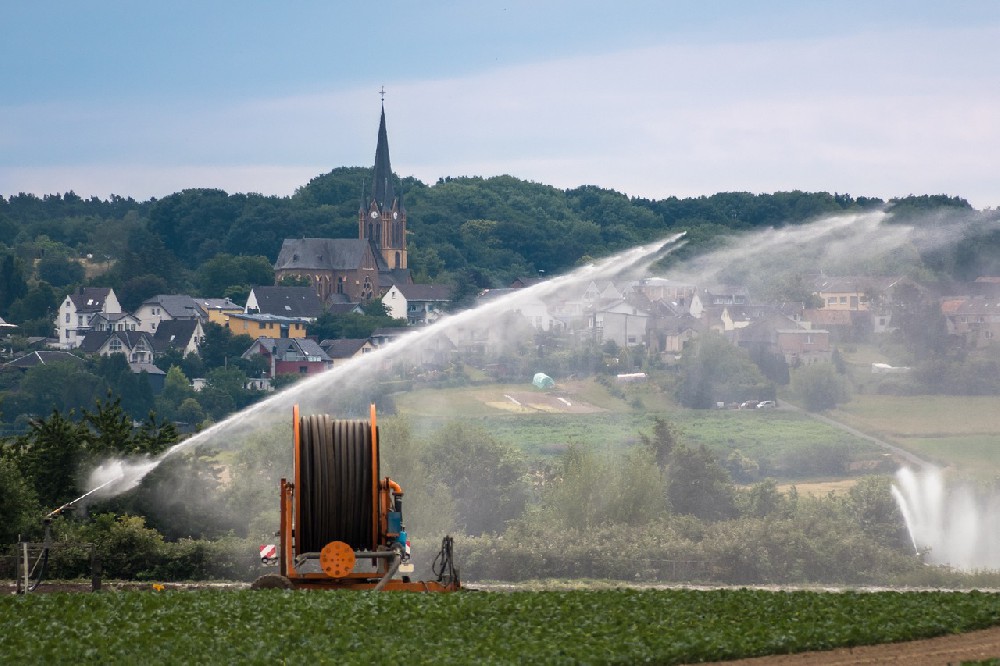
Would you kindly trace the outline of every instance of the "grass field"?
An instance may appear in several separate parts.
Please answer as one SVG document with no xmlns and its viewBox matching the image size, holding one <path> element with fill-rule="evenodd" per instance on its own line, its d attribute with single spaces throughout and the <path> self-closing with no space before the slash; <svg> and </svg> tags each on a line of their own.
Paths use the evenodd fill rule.
<svg viewBox="0 0 1000 666">
<path fill-rule="evenodd" d="M 834 418 L 912 451 L 944 466 L 953 466 L 961 472 L 991 478 L 1000 474 L 1000 396 L 905 396 L 856 395 L 852 400 L 830 414 Z"/>
<path fill-rule="evenodd" d="M 95 594 L 59 593 L 0 598 L 0 659 L 5 663 L 247 663 L 458 664 L 481 663 L 638 663 L 679 664 L 909 640 L 990 627 L 1000 623 L 1000 596 L 974 592 L 852 593 L 780 592 L 746 590 L 626 590 L 489 593 L 464 592 L 438 595 L 341 592 L 221 591 L 116 592 Z"/>
<path fill-rule="evenodd" d="M 723 459 L 736 449 L 754 460 L 767 461 L 772 476 L 791 481 L 830 476 L 815 470 L 821 460 L 879 461 L 883 452 L 866 440 L 860 439 L 794 411 L 774 410 L 689 410 L 678 407 L 661 391 L 652 385 L 627 386 L 624 399 L 613 395 L 599 383 L 589 380 L 563 384 L 551 394 L 520 385 L 488 385 L 439 390 L 417 390 L 395 396 L 399 413 L 421 434 L 458 418 L 482 426 L 499 439 L 517 445 L 532 459 L 543 460 L 559 454 L 572 444 L 612 449 L 639 443 L 641 434 L 652 434 L 655 416 L 665 418 L 678 429 L 682 442 L 692 446 L 704 444 Z M 800 461 L 803 466 L 803 474 L 786 473 Z"/>
</svg>

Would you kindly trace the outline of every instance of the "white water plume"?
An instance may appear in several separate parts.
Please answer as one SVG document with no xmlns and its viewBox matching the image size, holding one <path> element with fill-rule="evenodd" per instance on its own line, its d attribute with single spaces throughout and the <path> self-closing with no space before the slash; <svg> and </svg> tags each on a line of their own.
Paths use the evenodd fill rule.
<svg viewBox="0 0 1000 666">
<path fill-rule="evenodd" d="M 131 489 L 164 460 L 182 451 L 205 444 L 221 449 L 236 448 L 246 438 L 265 425 L 286 423 L 289 442 L 291 433 L 291 407 L 298 404 L 303 414 L 316 413 L 344 414 L 344 403 L 370 390 L 380 377 L 397 366 L 418 365 L 441 352 L 442 346 L 452 344 L 441 337 L 446 334 L 459 339 L 487 339 L 496 345 L 513 344 L 518 339 L 503 330 L 507 313 L 526 303 L 558 294 L 562 290 L 595 280 L 634 279 L 645 274 L 651 264 L 679 245 L 684 234 L 677 234 L 664 240 L 634 248 L 525 289 L 521 289 L 472 309 L 444 318 L 427 327 L 408 331 L 397 340 L 373 352 L 350 360 L 344 364 L 299 382 L 278 393 L 239 412 L 174 446 L 156 458 L 107 460 L 90 475 L 89 484 L 93 488 L 120 473 L 123 481 L 109 485 L 103 495 L 116 495 Z"/>
<path fill-rule="evenodd" d="M 995 491 L 987 496 L 977 495 L 968 484 L 949 482 L 941 469 L 929 467 L 916 471 L 904 466 L 897 473 L 892 492 L 902 513 L 915 550 L 923 554 L 926 561 L 931 564 L 944 565 L 963 570 L 1000 570 L 1000 496 Z"/>
</svg>

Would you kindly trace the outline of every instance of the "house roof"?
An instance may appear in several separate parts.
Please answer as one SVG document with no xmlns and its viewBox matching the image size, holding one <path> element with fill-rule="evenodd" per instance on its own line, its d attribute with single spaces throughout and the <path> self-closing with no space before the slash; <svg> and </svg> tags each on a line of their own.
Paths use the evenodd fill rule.
<svg viewBox="0 0 1000 666">
<path fill-rule="evenodd" d="M 328 361 L 332 360 L 318 343 L 310 338 L 281 338 L 259 337 L 244 354 L 244 356 L 255 354 L 257 349 L 266 349 L 270 354 L 274 349 L 277 355 L 283 356 L 289 353 L 305 357 L 317 357 L 322 361 Z"/>
<path fill-rule="evenodd" d="M 852 312 L 848 310 L 836 310 L 821 308 L 819 309 L 810 309 L 805 311 L 803 317 L 805 320 L 815 325 L 830 326 L 851 326 L 853 322 L 852 316 Z"/>
<path fill-rule="evenodd" d="M 95 287 L 81 287 L 75 292 L 69 295 L 69 297 L 76 308 L 77 312 L 95 312 L 102 311 L 106 300 L 112 291 L 111 288 Z"/>
<path fill-rule="evenodd" d="M 350 358 L 356 355 L 369 340 L 365 338 L 363 339 L 334 339 L 324 340 L 320 343 L 320 347 L 324 349 L 331 359 L 339 359 Z"/>
<path fill-rule="evenodd" d="M 129 362 L 128 364 L 131 372 L 137 374 L 144 372 L 150 375 L 167 375 L 164 371 L 152 363 L 142 362 Z"/>
<path fill-rule="evenodd" d="M 158 295 L 145 300 L 141 305 L 157 305 L 163 309 L 166 314 L 175 319 L 191 319 L 199 316 L 199 310 L 196 301 L 191 296 L 182 294 L 167 294 L 163 295 Z"/>
<path fill-rule="evenodd" d="M 396 284 L 395 286 L 408 301 L 436 301 L 445 302 L 450 301 L 454 289 L 451 285 L 443 284 Z"/>
<path fill-rule="evenodd" d="M 323 311 L 323 305 L 313 288 L 306 286 L 255 286 L 252 291 L 260 314 L 271 314 L 281 316 L 315 318 L 321 315 Z"/>
<path fill-rule="evenodd" d="M 168 320 L 160 322 L 153 337 L 154 350 L 158 352 L 165 351 L 170 348 L 184 348 L 189 344 L 199 325 L 199 320 Z"/>
<path fill-rule="evenodd" d="M 242 310 L 243 308 L 229 298 L 206 298 L 196 297 L 193 299 L 203 316 L 207 318 L 207 315 L 210 310 L 231 311 Z"/>
<path fill-rule="evenodd" d="M 283 316 L 267 314 L 256 314 L 234 313 L 227 316 L 231 318 L 244 320 L 261 323 L 269 323 L 290 324 L 294 323 L 303 324 L 309 324 L 309 318 Z"/>
<path fill-rule="evenodd" d="M 892 287 L 901 279 L 897 277 L 872 276 L 817 276 L 814 283 L 814 289 L 816 293 L 863 293 L 869 291 L 882 291 Z"/>
<path fill-rule="evenodd" d="M 116 337 L 121 340 L 123 345 L 129 349 L 133 349 L 138 345 L 140 340 L 145 339 L 151 350 L 154 349 L 152 336 L 148 333 L 144 331 L 89 331 L 84 338 L 79 348 L 83 353 L 97 353 L 111 338 Z"/>
<path fill-rule="evenodd" d="M 1000 314 L 1000 299 L 981 296 L 972 296 L 946 299 L 941 302 L 941 313 L 947 316 L 975 315 L 973 316 L 990 315 L 995 316 Z"/>
<path fill-rule="evenodd" d="M 275 270 L 357 270 L 363 266 L 365 255 L 372 254 L 380 272 L 389 270 L 381 253 L 374 250 L 368 240 L 359 239 L 301 238 L 284 240 L 275 265 Z"/>
<path fill-rule="evenodd" d="M 334 315 L 354 313 L 359 310 L 361 304 L 348 302 L 346 303 L 330 303 L 327 307 L 327 312 Z"/>
<path fill-rule="evenodd" d="M 86 362 L 81 358 L 71 353 L 64 351 L 56 351 L 40 350 L 20 357 L 3 365 L 3 369 L 25 369 L 39 365 L 48 365 L 61 362 L 70 362 L 82 365 Z"/>
</svg>

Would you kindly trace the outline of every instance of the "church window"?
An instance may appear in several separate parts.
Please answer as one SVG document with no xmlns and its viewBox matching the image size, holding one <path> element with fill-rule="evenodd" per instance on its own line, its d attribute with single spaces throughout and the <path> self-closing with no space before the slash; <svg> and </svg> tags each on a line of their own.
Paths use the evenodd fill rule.
<svg viewBox="0 0 1000 666">
<path fill-rule="evenodd" d="M 397 251 L 395 254 L 395 268 L 397 269 L 401 268 L 401 253 Z"/>
</svg>

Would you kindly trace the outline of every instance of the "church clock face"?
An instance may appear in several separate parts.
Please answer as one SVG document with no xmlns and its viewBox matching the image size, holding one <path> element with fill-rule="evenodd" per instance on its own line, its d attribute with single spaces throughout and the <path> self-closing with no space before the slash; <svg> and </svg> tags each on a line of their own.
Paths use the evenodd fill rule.
<svg viewBox="0 0 1000 666">
<path fill-rule="evenodd" d="M 373 219 L 378 217 L 378 212 L 373 210 L 374 211 L 371 211 L 370 215 Z"/>
<path fill-rule="evenodd" d="M 394 220 L 398 218 L 398 212 L 393 212 L 392 216 Z"/>
</svg>

